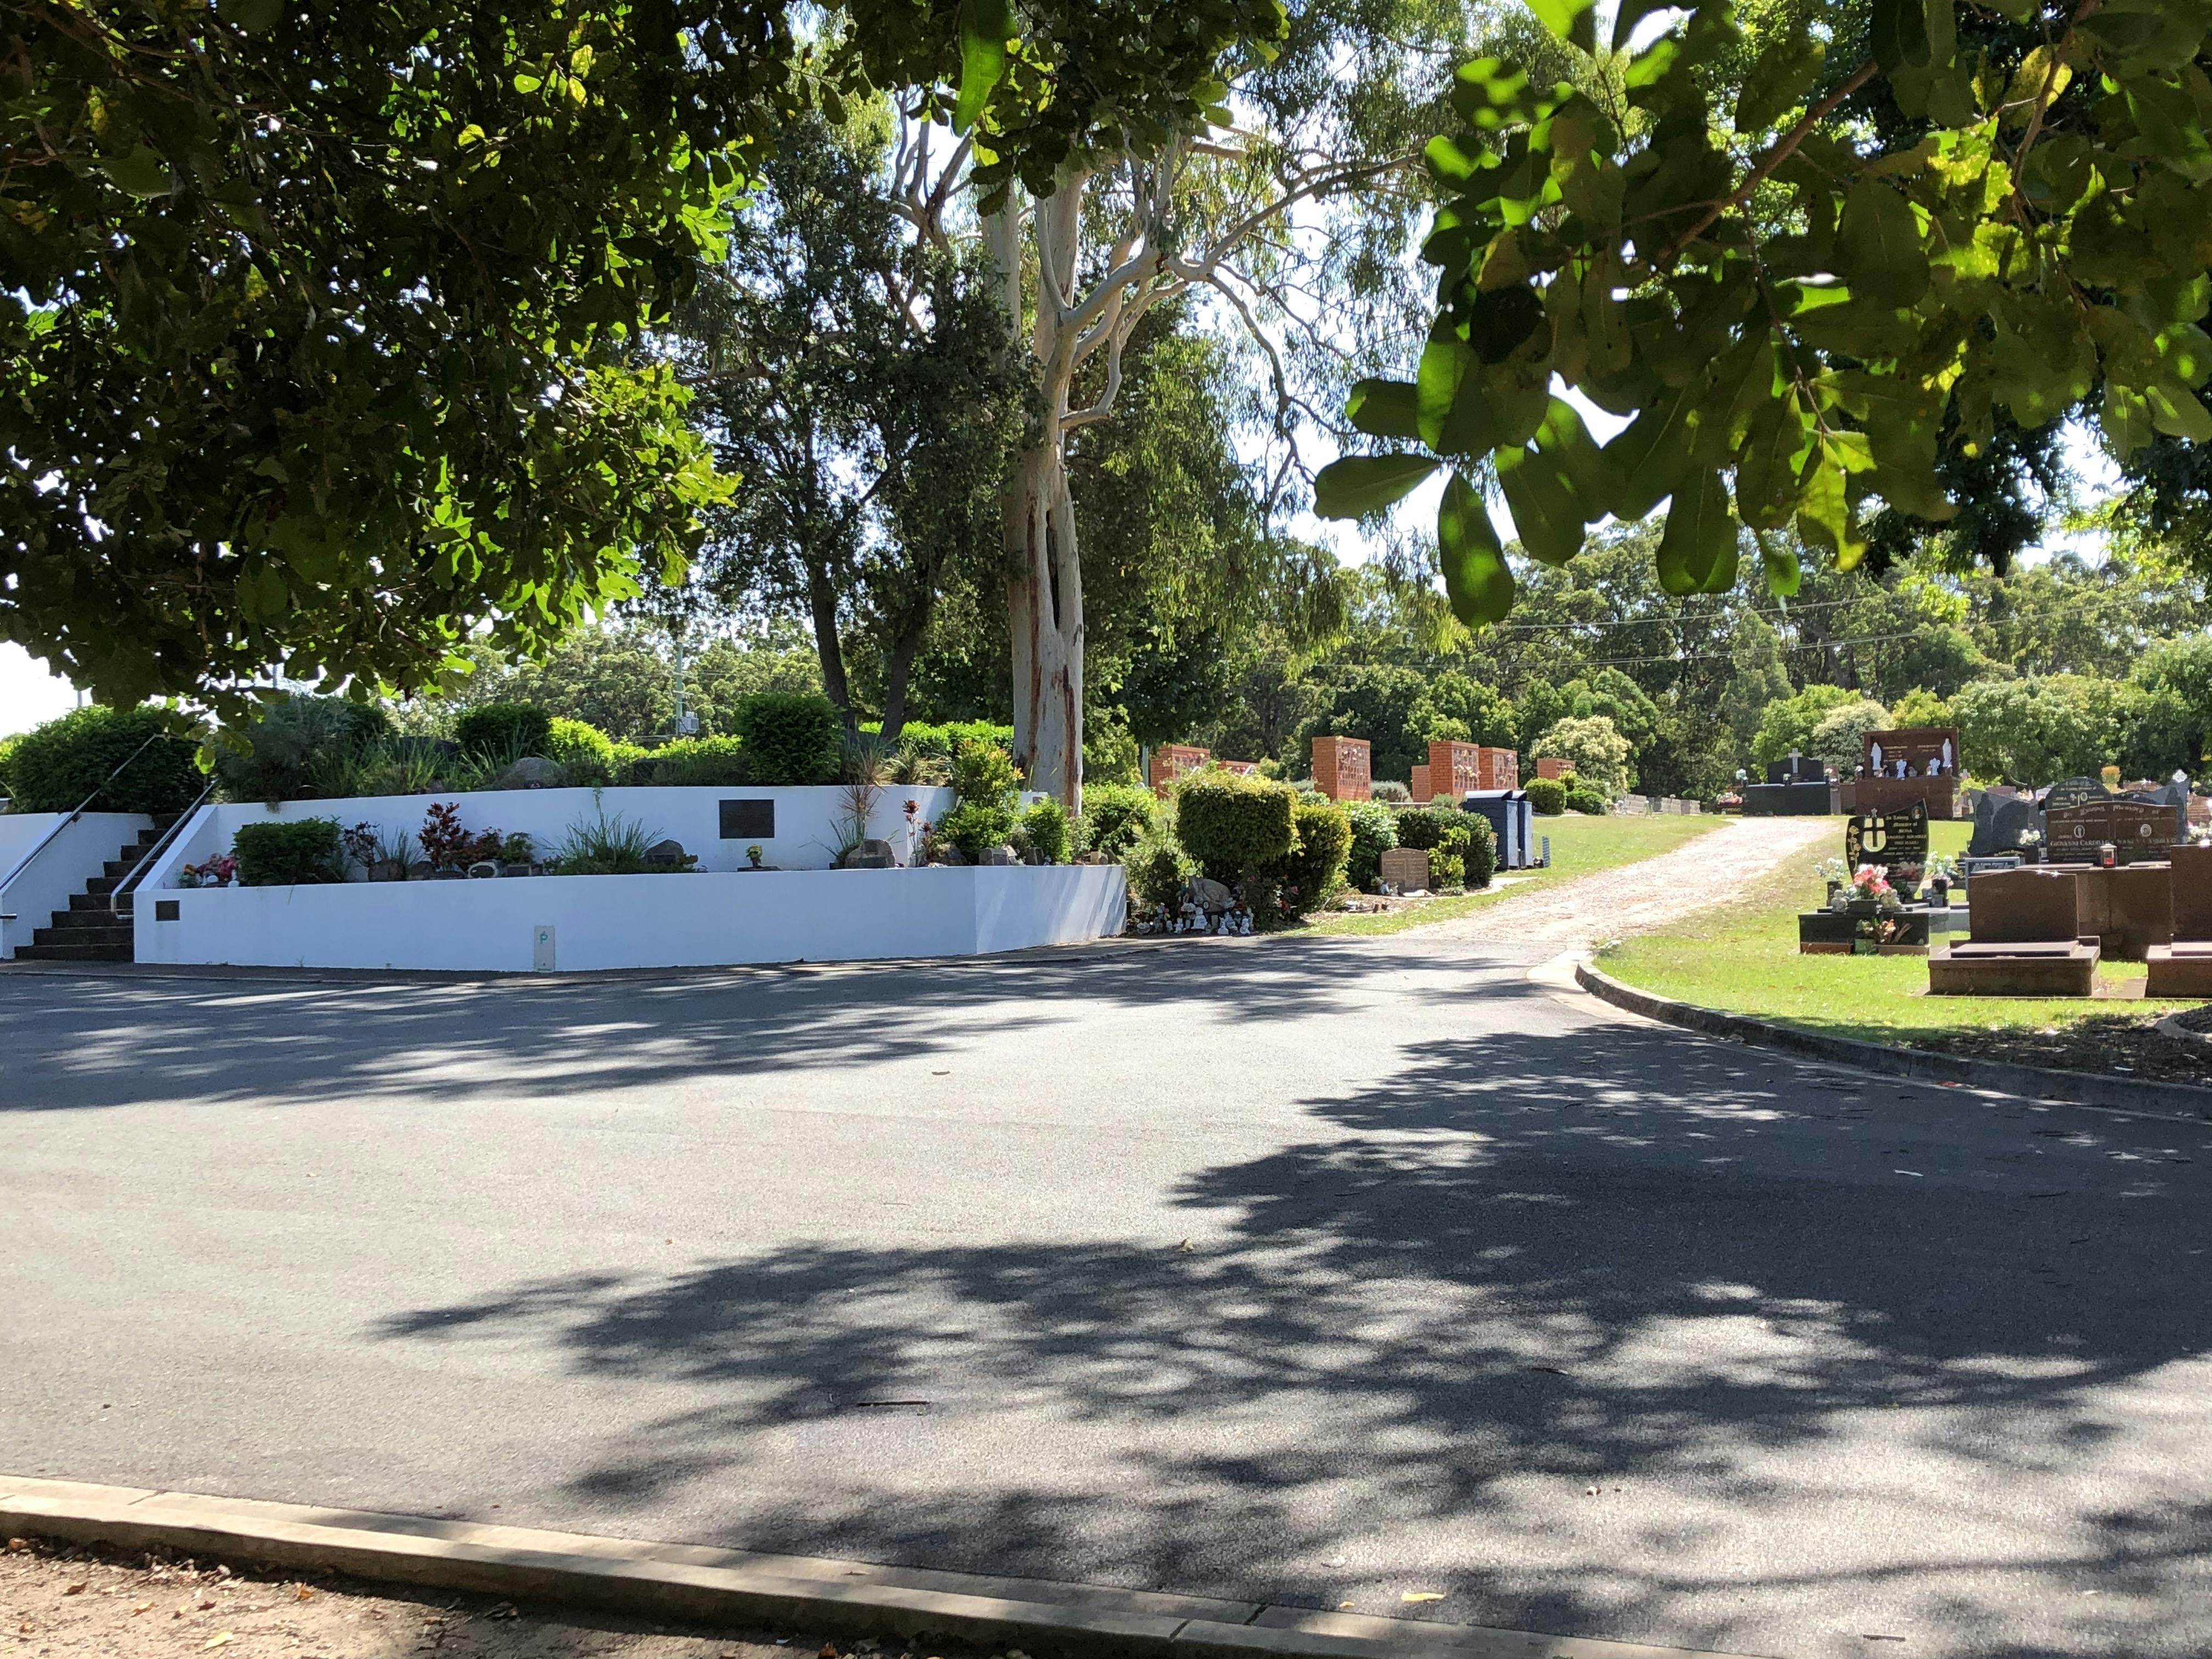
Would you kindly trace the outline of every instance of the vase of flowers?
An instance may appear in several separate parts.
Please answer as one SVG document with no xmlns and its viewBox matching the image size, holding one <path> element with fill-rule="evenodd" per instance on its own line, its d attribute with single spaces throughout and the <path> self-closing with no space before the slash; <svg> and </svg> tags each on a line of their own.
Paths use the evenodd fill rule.
<svg viewBox="0 0 2212 1659">
<path fill-rule="evenodd" d="M 1860 866 L 1853 875 L 1848 892 L 1847 912 L 1854 916 L 1872 917 L 1881 910 L 1897 908 L 1896 896 L 1881 868 L 1869 864 Z"/>
</svg>

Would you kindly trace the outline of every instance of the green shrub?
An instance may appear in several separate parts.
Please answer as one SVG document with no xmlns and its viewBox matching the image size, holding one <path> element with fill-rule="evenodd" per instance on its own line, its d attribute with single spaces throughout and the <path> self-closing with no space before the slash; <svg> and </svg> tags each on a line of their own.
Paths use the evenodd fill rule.
<svg viewBox="0 0 2212 1659">
<path fill-rule="evenodd" d="M 552 717 L 530 704 L 509 702 L 490 702 L 459 712 L 453 723 L 453 738 L 465 753 L 494 756 L 507 763 L 526 757 L 547 757 Z"/>
<path fill-rule="evenodd" d="M 733 738 L 683 738 L 655 749 L 643 751 L 632 764 L 630 775 L 635 782 L 654 786 L 729 787 L 758 781 L 750 775 L 749 747 L 743 739 Z"/>
<path fill-rule="evenodd" d="M 556 716 L 551 720 L 543 754 L 562 768 L 574 785 L 603 786 L 615 781 L 617 761 L 615 744 L 604 733 L 586 722 Z"/>
<path fill-rule="evenodd" d="M 0 739 L 0 798 L 10 797 L 11 793 L 9 768 L 10 759 L 20 738 L 13 736 Z"/>
<path fill-rule="evenodd" d="M 1395 830 L 1400 846 L 1463 854 L 1474 835 L 1468 825 L 1470 815 L 1453 806 L 1429 805 L 1402 810 L 1396 814 Z M 1431 860 L 1432 875 L 1436 861 Z"/>
<path fill-rule="evenodd" d="M 1353 802 L 1346 808 L 1352 836 L 1346 860 L 1346 879 L 1355 887 L 1364 891 L 1379 878 L 1381 854 L 1398 844 L 1395 815 L 1388 806 L 1377 801 Z"/>
<path fill-rule="evenodd" d="M 1370 792 L 1374 801 L 1389 804 L 1401 805 L 1410 804 L 1412 799 L 1409 785 L 1392 780 L 1383 780 L 1373 782 Z"/>
<path fill-rule="evenodd" d="M 964 737 L 955 745 L 951 769 L 951 784 L 959 800 L 963 803 L 1011 810 L 1018 799 L 1022 779 L 1008 752 L 987 741 Z"/>
<path fill-rule="evenodd" d="M 1465 887 L 1465 860 L 1460 854 L 1432 849 L 1429 855 L 1430 883 L 1431 891 L 1445 891 Z"/>
<path fill-rule="evenodd" d="M 1578 787 L 1565 793 L 1565 802 L 1568 810 L 1577 813 L 1595 816 L 1605 816 L 1608 810 L 1608 803 L 1605 795 L 1598 790 L 1583 787 Z"/>
<path fill-rule="evenodd" d="M 975 800 L 963 800 L 939 821 L 937 833 L 940 839 L 958 849 L 972 863 L 980 862 L 988 850 L 1006 843 L 1015 830 L 1016 814 L 1011 807 Z"/>
<path fill-rule="evenodd" d="M 1567 788 L 1560 780 L 1539 777 L 1528 781 L 1524 787 L 1533 810 L 1538 816 L 1559 816 L 1565 811 Z"/>
<path fill-rule="evenodd" d="M 1178 904 L 1184 882 L 1196 871 L 1194 864 L 1179 845 L 1164 836 L 1151 833 L 1135 843 L 1122 858 L 1130 892 L 1136 902 L 1146 911 Z"/>
<path fill-rule="evenodd" d="M 607 814 L 602 803 L 595 803 L 594 817 L 572 823 L 555 853 L 550 866 L 553 873 L 565 875 L 632 874 L 687 870 L 696 862 L 695 854 L 679 865 L 648 865 L 644 854 L 663 838 L 659 830 L 647 829 L 641 821 Z"/>
<path fill-rule="evenodd" d="M 1067 862 L 1070 840 L 1070 823 L 1064 805 L 1057 798 L 1048 797 L 1033 804 L 1020 814 L 1020 830 L 1030 852 L 1048 864 L 1060 864 Z"/>
<path fill-rule="evenodd" d="M 1297 844 L 1295 823 L 1296 792 L 1282 784 L 1225 772 L 1212 771 L 1189 775 L 1177 789 L 1176 837 L 1208 877 L 1232 884 L 1287 856 Z"/>
<path fill-rule="evenodd" d="M 746 747 L 748 782 L 762 787 L 820 785 L 836 782 L 842 772 L 844 748 L 842 719 L 836 705 L 818 693 L 764 692 L 745 698 L 737 708 L 733 726 Z"/>
<path fill-rule="evenodd" d="M 1084 793 L 1082 838 L 1085 849 L 1114 859 L 1120 859 L 1129 848 L 1157 829 L 1159 819 L 1158 801 L 1151 790 L 1140 785 L 1086 785 Z"/>
<path fill-rule="evenodd" d="M 240 825 L 234 841 L 240 885 L 262 886 L 329 884 L 344 879 L 340 826 L 335 818 L 313 817 L 293 820 L 274 820 Z"/>
<path fill-rule="evenodd" d="M 1477 815 L 1467 814 L 1468 828 L 1470 832 L 1468 845 L 1462 854 L 1464 884 L 1469 888 L 1482 889 L 1489 885 L 1497 868 L 1497 842 L 1495 831 L 1487 820 Z"/>
<path fill-rule="evenodd" d="M 94 704 L 46 723 L 15 739 L 8 763 L 12 812 L 70 812 L 98 789 L 92 811 L 156 814 L 181 811 L 200 794 L 207 781 L 198 767 L 194 742 L 175 735 L 171 719 L 152 706 L 121 710 Z M 125 768 L 111 783 L 106 781 L 119 765 Z M 158 739 L 136 755 L 149 738 Z"/>
<path fill-rule="evenodd" d="M 1293 814 L 1298 845 L 1267 872 L 1280 883 L 1283 902 L 1292 913 L 1302 915 L 1316 908 L 1343 887 L 1347 860 L 1354 836 L 1352 822 L 1344 808 L 1324 799 L 1317 802 L 1300 801 Z"/>
<path fill-rule="evenodd" d="M 987 743 L 1006 750 L 1011 758 L 1013 739 L 1012 727 L 983 721 L 973 721 L 934 725 L 910 722 L 902 726 L 896 746 L 901 752 L 949 763 L 958 743 L 963 740 Z"/>
<path fill-rule="evenodd" d="M 369 781 L 379 767 L 392 733 L 389 716 L 379 707 L 343 699 L 295 693 L 264 704 L 257 720 L 235 735 L 246 744 L 243 751 L 227 747 L 218 749 L 214 769 L 224 794 L 232 800 L 267 802 L 347 797 L 364 793 L 392 793 Z"/>
</svg>

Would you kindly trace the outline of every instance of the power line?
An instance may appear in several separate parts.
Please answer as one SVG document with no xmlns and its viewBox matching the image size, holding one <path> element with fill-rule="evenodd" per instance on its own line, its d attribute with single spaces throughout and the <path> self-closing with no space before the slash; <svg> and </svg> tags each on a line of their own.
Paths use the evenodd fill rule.
<svg viewBox="0 0 2212 1659">
<path fill-rule="evenodd" d="M 1588 629 L 1617 629 L 1653 626 L 1676 626 L 1690 621 L 1719 623 L 1729 620 L 1724 612 L 1709 618 L 1657 615 L 1638 618 L 1516 624 L 1497 624 L 1485 630 L 1485 636 L 1509 633 L 1565 632 Z M 1862 598 L 1808 602 L 1784 611 L 1769 613 L 1753 610 L 1743 614 L 1764 620 L 1771 625 L 1786 624 L 1802 613 L 1865 603 Z"/>
<path fill-rule="evenodd" d="M 1577 665 L 1586 667 L 1665 665 L 1733 656 L 1733 650 L 1683 652 L 1674 655 L 1604 659 L 1583 659 Z M 1921 637 L 1923 630 L 1915 629 L 1884 634 L 1783 646 L 1784 650 L 1822 650 Z"/>
</svg>

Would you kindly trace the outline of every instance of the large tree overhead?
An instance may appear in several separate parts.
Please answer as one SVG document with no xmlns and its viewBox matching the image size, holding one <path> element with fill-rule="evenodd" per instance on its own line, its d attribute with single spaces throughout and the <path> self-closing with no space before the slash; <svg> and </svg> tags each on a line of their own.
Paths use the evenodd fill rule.
<svg viewBox="0 0 2212 1659">
<path fill-rule="evenodd" d="M 1601 46 L 1592 9 L 1574 0 L 1531 0 L 1580 83 L 1545 78 L 1495 58 L 1463 65 L 1453 101 L 1459 124 L 1429 146 L 1430 166 L 1451 191 L 1425 252 L 1438 270 L 1438 313 L 1414 382 L 1368 382 L 1354 394 L 1352 420 L 1372 436 L 1419 447 L 1340 460 L 1319 480 L 1321 510 L 1348 518 L 1380 511 L 1448 465 L 1437 532 L 1448 592 L 1470 622 L 1503 617 L 1516 588 L 1480 489 L 1494 475 L 1529 558 L 1562 563 L 1607 514 L 1634 520 L 1672 498 L 1656 568 L 1670 593 L 1718 592 L 1736 580 L 1740 525 L 1754 532 L 1774 591 L 1793 592 L 1799 575 L 1785 527 L 1844 569 L 1864 556 L 1870 504 L 1940 523 L 1955 513 L 1936 462 L 1947 435 L 1969 457 L 1994 441 L 2002 418 L 2033 431 L 2092 398 L 2110 450 L 2125 459 L 2160 436 L 2212 441 L 2212 417 L 2194 391 L 2212 370 L 2212 340 L 2199 325 L 2212 298 L 2212 86 L 2201 60 L 2212 8 L 2169 0 L 1996 0 L 1966 15 L 2026 28 L 2032 45 L 2010 63 L 1964 31 L 1954 0 L 1891 0 L 1812 9 L 1828 27 L 1778 33 L 1746 69 L 1735 7 L 1702 0 L 1645 44 L 1650 0 L 1625 0 Z M 1861 90 L 1879 82 L 1917 131 L 1908 144 L 1838 114 Z M 1555 382 L 1632 422 L 1601 447 Z"/>
<path fill-rule="evenodd" d="M 581 0 L 558 7 L 436 0 L 10 0 L 0 19 L 0 631 L 112 700 L 182 692 L 222 701 L 266 668 L 413 689 L 434 678 L 472 628 L 524 652 L 633 590 L 639 567 L 676 572 L 719 489 L 671 371 L 635 356 L 636 337 L 680 301 L 764 134 L 813 86 L 832 99 L 844 82 L 1020 88 L 1028 116 L 1000 121 L 991 166 L 1050 173 L 1103 129 L 1170 115 L 1204 94 L 1222 33 L 1261 0 L 1171 7 L 1037 0 L 1012 21 L 991 4 L 850 0 L 844 48 L 817 60 L 794 47 L 785 0 Z"/>
</svg>

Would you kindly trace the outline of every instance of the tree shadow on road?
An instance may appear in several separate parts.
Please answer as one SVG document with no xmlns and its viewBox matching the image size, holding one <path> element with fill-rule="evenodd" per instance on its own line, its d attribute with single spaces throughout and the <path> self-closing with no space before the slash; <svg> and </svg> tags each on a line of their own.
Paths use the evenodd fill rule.
<svg viewBox="0 0 2212 1659">
<path fill-rule="evenodd" d="M 1826 1641 L 1838 1601 L 1953 1654 L 2177 1653 L 2202 1650 L 2212 1620 L 2201 1574 L 2212 1504 L 2183 1498 L 2134 1443 L 2164 1423 L 2179 1447 L 2203 1424 L 2164 1371 L 2212 1348 L 2212 1304 L 2191 1288 L 2171 1242 L 2196 1227 L 2201 1188 L 2157 1138 L 2053 1130 L 2038 1111 L 1868 1080 L 1815 1088 L 1781 1062 L 1664 1032 L 1612 1027 L 1568 1036 L 1505 1034 L 1423 1045 L 1389 1089 L 1308 1102 L 1319 1137 L 1195 1174 L 1175 1196 L 1191 1215 L 1189 1241 L 799 1247 L 679 1273 L 564 1276 L 388 1318 L 375 1334 L 395 1343 L 543 1346 L 577 1374 L 653 1386 L 667 1409 L 609 1435 L 569 1491 L 598 1512 L 690 1504 L 714 1542 L 1331 1606 L 1346 1592 L 1390 1613 L 1401 1587 L 1449 1592 L 1425 1612 L 1464 1622 L 1736 1649 L 1796 1620 Z M 2018 1153 L 1944 1132 L 1945 1114 L 2015 1122 Z M 1920 1179 L 1895 1170 L 1910 1132 Z"/>
</svg>

